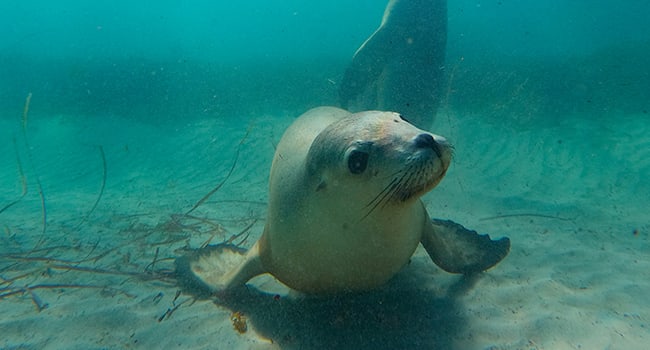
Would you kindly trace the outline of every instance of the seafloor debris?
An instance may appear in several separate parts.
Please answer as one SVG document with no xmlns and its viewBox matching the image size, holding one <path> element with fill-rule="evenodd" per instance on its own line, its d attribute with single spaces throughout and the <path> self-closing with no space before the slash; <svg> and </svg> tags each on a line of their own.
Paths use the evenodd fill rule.
<svg viewBox="0 0 650 350">
<path fill-rule="evenodd" d="M 248 329 L 246 316 L 242 313 L 238 311 L 236 311 L 231 314 L 231 320 L 233 324 L 234 329 L 240 333 L 241 334 L 245 333 Z"/>
</svg>

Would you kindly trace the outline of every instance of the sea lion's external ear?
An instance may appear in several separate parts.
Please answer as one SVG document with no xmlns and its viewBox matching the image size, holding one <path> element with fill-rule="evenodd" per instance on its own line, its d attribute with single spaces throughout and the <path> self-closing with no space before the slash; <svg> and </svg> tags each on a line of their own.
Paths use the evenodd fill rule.
<svg viewBox="0 0 650 350">
<path fill-rule="evenodd" d="M 431 219 L 429 225 L 425 224 L 421 242 L 435 264 L 444 270 L 451 273 L 470 274 L 484 271 L 492 267 L 502 260 L 508 253 L 510 249 L 510 240 L 506 237 L 496 240 L 492 240 L 489 235 L 478 233 L 450 220 Z"/>
</svg>

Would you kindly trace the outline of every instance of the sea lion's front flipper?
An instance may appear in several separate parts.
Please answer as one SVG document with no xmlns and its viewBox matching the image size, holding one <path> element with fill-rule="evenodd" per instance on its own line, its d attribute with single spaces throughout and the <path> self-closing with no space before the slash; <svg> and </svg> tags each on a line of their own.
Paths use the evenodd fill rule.
<svg viewBox="0 0 650 350">
<path fill-rule="evenodd" d="M 426 225 L 422 237 L 421 242 L 431 258 L 439 267 L 448 272 L 455 273 L 469 274 L 484 271 L 492 267 L 502 260 L 508 254 L 510 247 L 510 240 L 506 237 L 493 241 L 487 233 L 482 235 L 450 220 L 427 219 L 432 225 Z"/>
<path fill-rule="evenodd" d="M 226 243 L 212 245 L 192 251 L 191 254 L 176 259 L 176 273 L 179 280 L 187 287 L 193 289 L 206 290 L 213 294 L 227 291 L 243 285 L 250 279 L 265 272 L 259 258 L 259 251 L 257 243 L 248 251 L 240 247 Z"/>
</svg>

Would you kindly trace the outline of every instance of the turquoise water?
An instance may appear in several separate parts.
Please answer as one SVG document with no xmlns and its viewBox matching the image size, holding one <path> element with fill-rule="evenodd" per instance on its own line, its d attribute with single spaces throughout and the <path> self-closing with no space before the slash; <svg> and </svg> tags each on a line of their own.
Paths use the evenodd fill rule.
<svg viewBox="0 0 650 350">
<path fill-rule="evenodd" d="M 299 1 L 247 2 L 239 3 L 200 1 L 189 3 L 163 1 L 151 6 L 128 2 L 77 3 L 71 0 L 61 4 L 35 1 L 3 2 L 0 13 L 3 34 L 0 40 L 0 109 L 6 112 L 19 110 L 26 93 L 32 91 L 41 101 L 32 108 L 64 112 L 160 114 L 161 110 L 185 116 L 206 113 L 225 115 L 233 113 L 259 113 L 283 110 L 299 111 L 311 106 L 336 103 L 335 93 L 327 79 L 337 82 L 355 50 L 377 27 L 383 12 L 384 2 L 364 0 L 352 2 L 320 2 L 316 5 Z M 467 101 L 489 103 L 486 99 L 517 100 L 517 86 L 525 82 L 528 91 L 543 100 L 542 105 L 553 110 L 604 109 L 625 100 L 620 108 L 639 113 L 648 95 L 648 72 L 644 68 L 649 48 L 650 29 L 645 23 L 645 2 L 637 0 L 611 7 L 606 1 L 582 1 L 567 3 L 563 1 L 470 1 L 449 3 L 449 23 L 447 73 L 454 73 L 453 86 L 456 93 L 449 100 L 456 106 L 468 106 Z M 492 97 L 495 85 L 502 94 Z"/>
<path fill-rule="evenodd" d="M 650 36 L 648 1 L 449 1 L 444 87 L 433 131 L 449 138 L 455 146 L 455 162 L 444 181 L 424 201 L 431 213 L 513 241 L 511 255 L 480 279 L 460 280 L 435 268 L 422 251 L 395 281 L 374 294 L 322 301 L 291 299 L 290 293 L 266 281 L 253 284 L 271 294 L 254 293 L 244 300 L 215 302 L 181 293 L 170 274 L 173 258 L 207 242 L 215 243 L 252 226 L 248 248 L 263 230 L 267 198 L 267 176 L 275 146 L 291 120 L 312 107 L 339 104 L 338 87 L 355 51 L 378 27 L 387 1 L 163 1 L 145 5 L 132 1 L 3 1 L 0 9 L 0 348 L 215 348 L 246 348 L 270 345 L 232 329 L 231 311 L 243 311 L 256 331 L 282 348 L 385 348 L 520 349 L 589 348 L 642 349 L 648 338 L 650 199 Z M 191 216 L 182 215 L 226 177 L 228 181 Z"/>
</svg>

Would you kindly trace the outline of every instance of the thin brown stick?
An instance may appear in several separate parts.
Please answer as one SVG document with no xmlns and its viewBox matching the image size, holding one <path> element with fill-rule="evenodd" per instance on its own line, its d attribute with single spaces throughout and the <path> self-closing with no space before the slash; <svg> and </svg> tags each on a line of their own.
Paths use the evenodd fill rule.
<svg viewBox="0 0 650 350">
<path fill-rule="evenodd" d="M 178 236 L 180 237 L 169 239 L 164 241 L 153 243 L 150 245 L 155 246 L 167 245 L 171 244 L 186 240 L 190 237 L 188 236 Z"/>
<path fill-rule="evenodd" d="M 258 220 L 253 220 L 250 224 L 237 234 L 230 237 L 226 242 L 230 244 L 234 241 L 243 235 L 245 235 L 243 239 L 238 243 L 234 244 L 238 246 L 239 246 L 245 242 L 248 238 L 250 234 L 249 232 L 250 230 L 254 225 L 257 221 Z"/>
<path fill-rule="evenodd" d="M 40 312 L 49 306 L 48 304 L 43 302 L 36 294 L 31 287 L 26 287 L 26 289 L 29 293 L 32 301 L 36 308 L 38 312 Z"/>
<path fill-rule="evenodd" d="M 79 263 L 91 260 L 95 259 L 90 257 L 92 254 L 96 249 L 98 247 L 101 240 L 101 237 L 100 237 L 83 259 L 79 260 Z"/>
<path fill-rule="evenodd" d="M 107 164 L 105 154 L 103 148 L 100 144 L 98 147 L 102 163 L 102 179 L 99 193 L 92 207 L 89 212 L 85 215 L 76 227 L 75 231 L 79 229 L 90 217 L 97 207 L 101 199 L 105 189 L 107 174 Z"/>
<path fill-rule="evenodd" d="M 163 315 L 162 315 L 158 318 L 158 322 L 161 322 L 166 319 L 169 319 L 174 312 L 181 306 L 191 299 L 189 298 L 184 300 L 177 304 L 175 302 L 179 294 L 177 292 L 176 298 L 175 298 L 173 303 L 173 307 L 167 309 Z"/>
<path fill-rule="evenodd" d="M 48 267 L 59 270 L 70 270 L 100 274 L 118 275 L 129 276 L 133 276 L 138 277 L 145 276 L 144 274 L 139 272 L 123 271 L 95 268 L 84 266 L 79 266 L 63 264 L 55 264 Z"/>
<path fill-rule="evenodd" d="M 56 258 L 52 257 L 44 256 L 33 256 L 11 255 L 5 255 L 4 258 L 22 261 L 39 261 L 49 263 L 72 264 L 77 264 L 81 261 L 76 261 Z"/>
<path fill-rule="evenodd" d="M 1 213 L 8 209 L 22 200 L 26 195 L 28 191 L 27 185 L 27 181 L 23 170 L 22 163 L 19 156 L 18 149 L 16 143 L 16 139 L 14 136 L 12 139 L 14 147 L 16 159 L 17 166 L 20 179 L 22 188 L 21 196 L 10 203 L 0 209 L 0 213 Z"/>
<path fill-rule="evenodd" d="M 217 223 L 215 223 L 208 219 L 186 214 L 185 213 L 182 217 L 195 220 L 201 223 L 203 223 L 212 226 L 216 228 L 221 228 L 221 225 Z M 178 214 L 177 216 L 176 214 L 176 218 L 179 218 Z"/>
<path fill-rule="evenodd" d="M 56 246 L 49 246 L 33 250 L 31 250 L 27 252 L 19 252 L 8 254 L 6 254 L 0 255 L 0 258 L 5 257 L 27 256 L 31 254 L 42 252 L 49 252 L 60 249 L 69 249 L 70 247 L 71 246 L 63 245 L 60 245 Z"/>
<path fill-rule="evenodd" d="M 145 272 L 149 271 L 153 271 L 158 258 L 160 248 L 158 247 L 157 246 L 154 257 L 152 262 L 146 266 L 145 266 L 144 270 Z"/>
<path fill-rule="evenodd" d="M 0 294 L 0 299 L 3 299 L 13 295 L 25 293 L 27 289 L 31 290 L 40 289 L 64 289 L 68 288 L 73 289 L 103 289 L 118 292 L 126 296 L 131 298 L 135 298 L 136 296 L 120 289 L 109 286 L 103 285 L 95 285 L 73 284 L 37 284 L 39 285 L 34 285 L 23 288 L 17 288 L 13 291 L 2 294 Z"/>
<path fill-rule="evenodd" d="M 72 270 L 84 272 L 103 274 L 107 274 L 140 277 L 145 276 L 143 273 L 137 272 L 124 271 L 96 268 L 85 266 L 78 266 L 79 262 L 48 257 L 34 257 L 12 256 L 6 256 L 7 258 L 25 261 L 39 261 L 46 262 L 49 268 L 60 270 Z M 150 279 L 149 277 L 144 279 Z"/>
<path fill-rule="evenodd" d="M 4 279 L 0 281 L 0 285 L 10 285 L 14 283 L 14 282 L 26 277 L 30 276 L 37 272 L 41 270 L 42 269 L 33 269 L 35 270 L 16 276 L 11 277 L 13 278 Z"/>
<path fill-rule="evenodd" d="M 221 200 L 217 201 L 212 201 L 208 203 L 219 204 L 229 203 L 244 204 L 249 204 L 254 205 L 265 206 L 268 204 L 265 202 L 256 201 L 240 200 Z"/>
<path fill-rule="evenodd" d="M 222 187 L 234 171 L 239 155 L 239 147 L 236 153 L 235 158 L 235 159 L 228 173 L 225 178 L 195 204 L 190 210 L 185 213 L 187 215 L 191 213 L 200 206 Z"/>
<path fill-rule="evenodd" d="M 236 166 L 242 146 L 244 142 L 248 136 L 251 130 L 252 126 L 249 126 L 246 133 L 240 141 L 237 147 L 235 157 L 232 165 L 230 169 L 225 178 L 210 191 L 197 202 L 192 208 L 185 213 L 187 215 L 191 213 L 200 206 L 206 201 L 223 186 L 232 174 Z"/>
<path fill-rule="evenodd" d="M 531 213 L 519 213 L 517 214 L 507 214 L 488 217 L 478 219 L 480 220 L 478 221 L 483 221 L 499 219 L 505 218 L 516 217 L 536 217 L 543 218 L 560 220 L 565 221 L 573 221 L 574 219 L 569 218 L 565 218 L 557 216 L 541 214 Z"/>
<path fill-rule="evenodd" d="M 25 131 L 27 123 L 27 119 L 31 100 L 32 96 L 32 92 L 29 92 L 26 98 L 26 99 L 22 116 L 21 123 L 23 131 Z"/>
<path fill-rule="evenodd" d="M 34 174 L 35 179 L 41 203 L 42 219 L 42 230 L 41 237 L 35 246 L 32 250 L 39 248 L 45 240 L 45 235 L 47 228 L 47 218 L 46 201 L 45 196 L 41 182 L 39 177 L 35 170 L 32 154 L 27 135 L 27 122 L 29 109 L 32 96 L 31 91 L 27 96 L 25 103 L 22 117 L 21 121 L 23 137 L 30 166 Z"/>
</svg>

